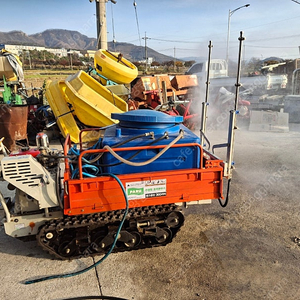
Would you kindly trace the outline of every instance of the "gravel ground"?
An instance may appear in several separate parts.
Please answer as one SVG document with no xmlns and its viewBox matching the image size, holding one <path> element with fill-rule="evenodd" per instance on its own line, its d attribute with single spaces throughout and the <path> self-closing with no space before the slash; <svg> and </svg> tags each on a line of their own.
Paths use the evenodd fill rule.
<svg viewBox="0 0 300 300">
<path fill-rule="evenodd" d="M 186 221 L 184 225 L 172 243 L 165 247 L 117 254 L 113 254 L 95 269 L 79 276 L 65 279 L 58 279 L 32 285 L 23 285 L 25 279 L 78 270 L 92 263 L 92 259 L 77 260 L 70 262 L 54 260 L 45 253 L 33 242 L 24 243 L 6 236 L 2 228 L 0 233 L 1 299 L 63 299 L 88 295 L 107 295 L 137 300 L 172 299 L 188 300 L 204 299 L 208 300 L 231 299 L 300 299 L 300 272 L 299 268 L 300 248 L 292 239 L 300 236 L 299 220 L 300 216 L 300 204 L 297 188 L 299 184 L 300 154 L 299 150 L 300 138 L 300 124 L 290 124 L 290 133 L 251 132 L 241 129 L 236 132 L 235 165 L 228 206 L 222 209 L 216 200 L 210 205 L 191 206 L 185 210 Z M 227 131 L 211 131 L 207 134 L 213 143 L 226 142 Z M 6 194 L 5 183 L 0 183 L 1 191 Z M 219 149 L 219 156 L 225 155 Z"/>
</svg>

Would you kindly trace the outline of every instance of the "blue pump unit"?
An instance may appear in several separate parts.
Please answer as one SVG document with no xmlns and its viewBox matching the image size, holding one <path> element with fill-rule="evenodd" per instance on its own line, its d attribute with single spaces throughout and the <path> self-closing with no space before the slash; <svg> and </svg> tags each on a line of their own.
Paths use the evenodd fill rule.
<svg viewBox="0 0 300 300">
<path fill-rule="evenodd" d="M 118 148 L 163 145 L 167 147 L 178 135 L 183 133 L 183 137 L 175 144 L 196 143 L 200 144 L 200 138 L 182 124 L 183 116 L 171 116 L 161 112 L 149 110 L 136 110 L 120 114 L 116 113 L 112 113 L 112 118 L 119 120 L 119 124 L 108 127 L 105 132 L 102 142 L 101 148 L 108 146 L 123 158 L 132 162 L 137 163 L 144 162 L 152 158 L 159 153 L 162 149 L 133 150 L 127 151 L 116 151 Z M 200 149 L 196 146 L 170 148 L 161 156 L 149 164 L 142 166 L 132 166 L 125 163 L 116 158 L 110 153 L 105 153 L 102 157 L 101 162 L 103 172 L 117 174 L 125 174 L 145 172 L 171 170 L 197 168 L 199 168 L 200 154 Z"/>
</svg>

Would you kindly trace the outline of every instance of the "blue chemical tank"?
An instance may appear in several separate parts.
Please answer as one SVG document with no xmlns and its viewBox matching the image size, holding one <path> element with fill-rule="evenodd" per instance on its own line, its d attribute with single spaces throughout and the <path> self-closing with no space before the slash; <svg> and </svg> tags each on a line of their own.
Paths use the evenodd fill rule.
<svg viewBox="0 0 300 300">
<path fill-rule="evenodd" d="M 112 113 L 112 118 L 119 120 L 119 124 L 108 127 L 105 132 L 102 142 L 102 147 L 108 146 L 115 150 L 119 148 L 131 147 L 164 145 L 166 148 L 182 131 L 183 137 L 178 140 L 175 144 L 196 143 L 200 144 L 200 138 L 182 124 L 183 116 L 171 116 L 161 112 L 150 110 L 136 110 L 120 114 L 116 113 Z M 132 166 L 121 162 L 110 153 L 106 153 L 102 156 L 103 172 L 107 172 L 117 174 L 124 174 L 145 172 L 197 168 L 199 168 L 200 152 L 199 147 L 193 146 L 188 147 L 170 148 L 162 155 L 149 164 L 142 166 Z M 136 149 L 128 151 L 115 151 L 121 157 L 134 163 L 139 163 L 147 161 L 157 155 L 163 149 L 153 149 L 141 150 Z"/>
</svg>

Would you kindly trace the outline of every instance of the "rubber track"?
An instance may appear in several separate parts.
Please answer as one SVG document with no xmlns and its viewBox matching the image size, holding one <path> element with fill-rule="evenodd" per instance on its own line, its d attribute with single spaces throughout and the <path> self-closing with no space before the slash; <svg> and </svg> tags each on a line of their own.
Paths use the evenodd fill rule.
<svg viewBox="0 0 300 300">
<path fill-rule="evenodd" d="M 41 227 L 36 237 L 39 245 L 47 252 L 59 259 L 66 260 L 79 259 L 77 258 L 89 257 L 103 254 L 108 251 L 92 253 L 87 252 L 78 256 L 65 257 L 58 254 L 49 244 L 45 242 L 45 237 L 47 232 L 60 231 L 66 229 L 72 229 L 76 230 L 85 227 L 89 227 L 90 231 L 94 229 L 100 230 L 108 225 L 114 226 L 118 226 L 124 214 L 125 210 L 118 210 L 116 211 L 111 211 L 100 213 L 85 215 L 71 216 L 67 216 L 62 219 L 54 219 L 47 222 Z M 159 216 L 164 214 L 168 214 L 175 211 L 180 213 L 180 208 L 174 204 L 167 204 L 169 205 L 164 205 L 133 208 L 129 209 L 125 222 L 131 219 L 136 220 L 142 220 Z M 129 251 L 168 245 L 179 231 L 184 222 L 182 222 L 181 226 L 175 229 L 177 230 L 172 229 L 173 234 L 171 239 L 167 242 L 163 243 L 148 244 L 140 243 L 140 245 L 134 248 L 114 248 L 113 253 L 120 252 Z M 91 246 L 90 244 L 87 249 Z"/>
</svg>

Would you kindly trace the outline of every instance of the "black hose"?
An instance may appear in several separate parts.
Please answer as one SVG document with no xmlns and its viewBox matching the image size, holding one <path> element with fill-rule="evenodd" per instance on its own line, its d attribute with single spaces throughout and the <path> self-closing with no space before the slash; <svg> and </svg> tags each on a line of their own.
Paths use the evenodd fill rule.
<svg viewBox="0 0 300 300">
<path fill-rule="evenodd" d="M 149 132 L 147 133 L 141 134 L 128 139 L 117 144 L 112 146 L 111 148 L 114 148 L 119 147 L 125 144 L 138 138 L 144 137 L 150 135 L 154 136 L 154 133 L 153 132 Z"/>
<path fill-rule="evenodd" d="M 83 297 L 67 298 L 61 300 L 87 300 L 96 299 L 113 300 L 128 300 L 128 299 L 116 297 L 110 296 L 81 296 Z"/>
<path fill-rule="evenodd" d="M 203 136 L 206 142 L 207 142 L 208 146 L 207 150 L 210 150 L 211 145 L 210 142 L 206 136 L 202 131 L 201 129 L 200 131 L 201 139 Z"/>
<path fill-rule="evenodd" d="M 112 167 L 117 166 L 121 164 L 123 164 L 123 162 L 116 162 L 118 163 L 110 164 L 98 164 L 95 166 L 106 167 Z M 150 146 L 154 144 L 167 137 L 167 136 L 165 133 L 164 135 L 148 144 L 147 146 Z M 128 160 L 130 160 L 137 156 L 137 155 L 143 151 L 144 150 L 138 150 L 138 151 L 128 158 Z"/>
<path fill-rule="evenodd" d="M 229 193 L 230 187 L 231 179 L 232 178 L 228 179 L 227 190 L 225 202 L 223 204 L 221 198 L 218 198 L 219 203 L 221 206 L 221 207 L 225 208 L 227 206 L 229 199 Z"/>
<path fill-rule="evenodd" d="M 63 209 L 63 204 L 61 196 L 61 192 L 59 191 L 61 191 L 60 180 L 60 168 L 58 165 L 55 178 L 55 180 L 56 196 L 58 200 L 60 208 Z"/>
<path fill-rule="evenodd" d="M 111 148 L 114 148 L 119 147 L 127 143 L 136 139 L 150 135 L 154 136 L 154 134 L 153 132 L 149 132 L 147 133 L 141 134 L 130 138 L 117 144 L 112 146 Z M 104 153 L 99 153 L 97 156 L 89 161 L 88 160 L 86 157 L 86 161 L 87 159 L 86 163 L 88 163 L 92 164 L 98 160 L 102 157 Z"/>
</svg>

